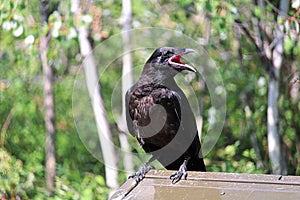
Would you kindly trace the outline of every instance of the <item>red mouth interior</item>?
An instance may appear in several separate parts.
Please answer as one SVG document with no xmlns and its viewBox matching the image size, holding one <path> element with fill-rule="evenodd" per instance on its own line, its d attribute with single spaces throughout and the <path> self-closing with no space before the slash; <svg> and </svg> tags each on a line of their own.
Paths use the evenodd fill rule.
<svg viewBox="0 0 300 200">
<path fill-rule="evenodd" d="M 176 63 L 182 64 L 186 64 L 180 61 L 182 60 L 180 60 L 182 55 L 179 55 L 175 56 L 170 60 Z"/>
</svg>

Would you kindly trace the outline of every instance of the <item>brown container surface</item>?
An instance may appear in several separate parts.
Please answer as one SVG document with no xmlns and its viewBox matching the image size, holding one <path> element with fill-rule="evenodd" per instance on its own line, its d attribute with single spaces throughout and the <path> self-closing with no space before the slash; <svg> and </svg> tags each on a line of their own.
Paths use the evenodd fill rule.
<svg viewBox="0 0 300 200">
<path fill-rule="evenodd" d="M 169 178 L 174 171 L 160 170 L 151 170 L 140 183 L 136 185 L 134 179 L 127 180 L 114 194 L 110 199 L 113 200 L 129 199 L 146 200 L 184 200 L 202 199 L 209 200 L 236 200 L 240 199 L 245 200 L 252 200 L 256 199 L 267 200 L 300 200 L 300 176 L 288 176 L 272 175 L 250 174 L 223 173 L 209 172 L 188 172 L 187 180 L 182 180 L 175 184 L 172 184 Z"/>
</svg>

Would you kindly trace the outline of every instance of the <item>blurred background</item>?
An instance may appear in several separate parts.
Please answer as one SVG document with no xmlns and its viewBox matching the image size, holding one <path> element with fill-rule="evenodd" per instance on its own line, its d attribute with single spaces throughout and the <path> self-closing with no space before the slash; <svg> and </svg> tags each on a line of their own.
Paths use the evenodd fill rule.
<svg viewBox="0 0 300 200">
<path fill-rule="evenodd" d="M 227 1 L 157 0 L 143 0 L 131 2 L 131 0 L 69 0 L 65 1 L 51 0 L 1 0 L 0 5 L 0 199 L 42 199 L 46 197 L 50 199 L 107 199 L 110 192 L 117 188 L 125 181 L 129 171 L 136 171 L 141 163 L 127 155 L 119 157 L 110 146 L 99 145 L 102 133 L 113 141 L 115 145 L 128 152 L 143 153 L 135 139 L 125 133 L 123 115 L 116 117 L 111 108 L 111 98 L 117 82 L 123 74 L 128 82 L 119 85 L 132 84 L 140 72 L 136 71 L 131 78 L 128 74 L 136 63 L 140 66 L 150 55 L 151 51 L 132 55 L 128 54 L 114 61 L 116 65 L 100 76 L 96 73 L 98 58 L 90 55 L 91 50 L 117 34 L 121 35 L 122 41 L 114 46 L 127 53 L 134 39 L 127 32 L 132 29 L 151 27 L 165 28 L 185 35 L 198 42 L 215 64 L 222 78 L 226 93 L 226 117 L 222 133 L 214 147 L 205 158 L 208 172 L 225 172 L 300 175 L 300 93 L 300 47 L 299 42 L 300 0 L 245 0 Z M 93 110 L 102 109 L 100 113 L 94 112 L 94 117 L 100 119 L 93 130 L 100 134 L 89 140 L 96 142 L 104 160 L 109 157 L 112 167 L 107 167 L 88 150 L 81 140 L 75 125 L 78 121 L 74 120 L 74 101 L 81 102 L 80 96 L 72 95 L 76 86 L 77 74 L 81 69 L 85 72 L 85 78 L 81 85 L 86 88 L 96 83 L 100 85 L 96 93 L 98 97 L 91 107 Z M 203 136 L 207 132 L 212 119 L 218 117 L 217 108 L 212 107 L 210 94 L 203 78 L 186 74 L 185 80 L 192 85 L 199 100 L 200 112 L 197 117 L 199 131 Z M 96 54 L 110 55 L 116 53 L 109 51 Z"/>
</svg>

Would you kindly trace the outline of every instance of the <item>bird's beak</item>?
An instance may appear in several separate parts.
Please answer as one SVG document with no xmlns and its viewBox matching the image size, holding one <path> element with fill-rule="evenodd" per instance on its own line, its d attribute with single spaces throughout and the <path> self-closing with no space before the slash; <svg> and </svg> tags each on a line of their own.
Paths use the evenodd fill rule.
<svg viewBox="0 0 300 200">
<path fill-rule="evenodd" d="M 169 58 L 168 62 L 172 68 L 179 71 L 186 70 L 194 72 L 196 72 L 196 69 L 195 69 L 191 66 L 185 63 L 184 63 L 180 60 L 182 56 L 182 55 L 187 54 L 192 52 L 196 52 L 192 49 L 184 48 L 178 48 L 180 49 L 176 49 L 174 53 L 175 55 L 170 58 Z"/>
</svg>

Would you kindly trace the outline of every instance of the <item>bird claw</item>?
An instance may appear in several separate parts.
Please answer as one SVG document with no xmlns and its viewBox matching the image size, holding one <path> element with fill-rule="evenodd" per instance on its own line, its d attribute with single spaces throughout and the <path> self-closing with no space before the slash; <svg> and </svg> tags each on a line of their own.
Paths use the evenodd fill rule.
<svg viewBox="0 0 300 200">
<path fill-rule="evenodd" d="M 183 177 L 185 181 L 187 178 L 187 171 L 186 162 L 185 162 L 180 166 L 179 170 L 171 175 L 170 178 L 172 180 L 172 184 L 174 184 L 180 181 L 182 178 Z"/>
<path fill-rule="evenodd" d="M 187 178 L 187 172 L 185 171 L 178 171 L 176 172 L 170 176 L 171 181 L 172 179 L 172 184 L 174 184 L 180 181 L 182 178 L 183 177 L 185 181 Z"/>
<path fill-rule="evenodd" d="M 153 169 L 155 168 L 149 165 L 144 165 L 142 166 L 141 166 L 139 170 L 135 173 L 129 176 L 128 175 L 128 179 L 132 178 L 136 178 L 135 179 L 136 184 L 137 184 L 145 177 L 146 173 L 152 169 Z"/>
</svg>

